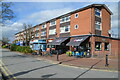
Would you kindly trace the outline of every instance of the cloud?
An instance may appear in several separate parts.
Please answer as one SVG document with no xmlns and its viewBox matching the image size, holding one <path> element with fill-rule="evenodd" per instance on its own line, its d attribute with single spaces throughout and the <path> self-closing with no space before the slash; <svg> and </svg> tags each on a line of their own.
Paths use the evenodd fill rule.
<svg viewBox="0 0 120 80">
<path fill-rule="evenodd" d="M 2 37 L 8 37 L 12 42 L 14 39 L 14 34 L 17 32 L 21 31 L 23 28 L 22 29 L 23 24 L 21 23 L 16 22 L 11 25 L 6 25 L 0 28 L 3 28 L 1 29 Z"/>
<path fill-rule="evenodd" d="M 47 10 L 41 11 L 34 13 L 29 16 L 28 16 L 25 18 L 19 21 L 19 22 L 23 22 L 30 23 L 39 24 L 43 22 L 51 19 L 57 17 L 61 15 L 69 12 L 73 10 L 74 9 L 69 8 L 65 8 L 63 9 L 57 9 Z"/>
</svg>

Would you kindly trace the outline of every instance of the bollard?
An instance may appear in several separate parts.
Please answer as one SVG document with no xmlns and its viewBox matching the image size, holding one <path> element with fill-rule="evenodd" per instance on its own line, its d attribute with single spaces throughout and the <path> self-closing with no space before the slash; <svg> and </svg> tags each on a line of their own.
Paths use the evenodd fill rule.
<svg viewBox="0 0 120 80">
<path fill-rule="evenodd" d="M 105 66 L 107 67 L 109 65 L 108 62 L 108 54 L 106 54 L 106 62 Z"/>
<path fill-rule="evenodd" d="M 59 61 L 59 54 L 57 50 L 57 61 Z"/>
</svg>

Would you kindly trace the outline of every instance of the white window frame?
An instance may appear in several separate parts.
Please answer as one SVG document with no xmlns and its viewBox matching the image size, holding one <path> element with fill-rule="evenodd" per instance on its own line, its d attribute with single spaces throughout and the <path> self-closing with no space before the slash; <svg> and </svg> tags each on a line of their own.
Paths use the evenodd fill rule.
<svg viewBox="0 0 120 80">
<path fill-rule="evenodd" d="M 100 10 L 96 8 L 95 9 L 95 13 L 98 12 L 100 13 L 100 16 L 99 16 L 95 14 L 95 16 L 100 17 L 101 17 L 101 10 Z"/>
<path fill-rule="evenodd" d="M 57 25 L 56 24 L 56 20 L 52 21 L 50 21 L 50 27 L 51 26 Z M 55 22 L 55 24 L 51 24 L 53 22 Z"/>
<path fill-rule="evenodd" d="M 79 28 L 79 25 L 77 23 L 75 26 L 74 24 L 74 29 L 77 29 Z M 76 27 L 77 25 L 77 28 Z"/>
<path fill-rule="evenodd" d="M 66 33 L 70 32 L 70 25 L 66 25 L 68 26 L 61 27 L 60 28 L 60 33 Z M 65 31 L 66 27 L 68 27 L 69 30 L 67 31 Z"/>
<path fill-rule="evenodd" d="M 49 35 L 52 35 L 56 34 L 56 28 L 54 29 L 50 29 L 49 31 Z"/>
<path fill-rule="evenodd" d="M 102 30 L 101 23 L 102 22 L 95 21 L 95 25 L 95 29 L 100 30 Z M 100 29 L 96 27 L 96 25 L 99 25 L 100 27 Z"/>
<path fill-rule="evenodd" d="M 35 37 L 39 37 L 39 33 L 35 33 Z"/>
<path fill-rule="evenodd" d="M 41 36 L 46 36 L 46 32 L 47 31 L 42 31 L 41 34 Z M 43 34 L 44 32 L 45 34 Z"/>
<path fill-rule="evenodd" d="M 34 28 L 37 30 L 39 30 L 39 27 Z"/>
<path fill-rule="evenodd" d="M 67 17 L 61 17 L 60 19 L 60 23 L 63 23 L 71 21 L 70 20 L 70 16 L 65 16 Z M 68 18 L 68 20 L 65 19 Z M 64 19 L 64 21 L 61 20 Z"/>
<path fill-rule="evenodd" d="M 77 13 L 73 15 L 75 16 L 73 17 L 78 18 L 79 16 L 79 14 Z M 77 15 L 77 16 L 76 17 L 76 15 Z"/>
<path fill-rule="evenodd" d="M 43 24 L 42 27 L 42 29 L 46 28 L 46 24 Z M 44 26 L 44 27 L 43 28 L 43 26 Z"/>
</svg>

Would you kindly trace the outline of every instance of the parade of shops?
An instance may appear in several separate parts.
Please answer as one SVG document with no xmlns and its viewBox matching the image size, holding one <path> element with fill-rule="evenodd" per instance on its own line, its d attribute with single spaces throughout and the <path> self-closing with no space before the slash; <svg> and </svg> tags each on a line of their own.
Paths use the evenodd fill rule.
<svg viewBox="0 0 120 80">
<path fill-rule="evenodd" d="M 61 51 L 62 54 L 67 52 L 68 51 L 75 52 L 86 54 L 84 53 L 91 55 L 89 56 L 94 56 L 103 57 L 107 54 L 111 55 L 112 56 L 118 56 L 119 52 L 120 52 L 118 48 L 119 47 L 120 39 L 111 37 L 111 33 L 109 32 L 111 28 L 111 17 L 112 13 L 105 4 L 93 4 L 82 8 L 68 13 L 57 17 L 52 19 L 48 21 L 46 21 L 31 28 L 34 34 L 29 44 L 30 44 L 30 46 L 33 50 L 37 50 L 42 49 L 42 51 L 50 51 L 50 49 L 55 50 Z M 23 46 L 23 43 L 25 43 L 24 30 L 20 32 L 15 34 L 15 40 L 17 40 L 17 45 Z"/>
</svg>

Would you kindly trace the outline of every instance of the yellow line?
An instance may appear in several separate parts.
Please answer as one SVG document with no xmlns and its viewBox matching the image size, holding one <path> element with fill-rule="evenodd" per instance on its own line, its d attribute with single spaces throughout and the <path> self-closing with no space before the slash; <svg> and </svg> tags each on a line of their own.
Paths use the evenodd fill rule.
<svg viewBox="0 0 120 80">
<path fill-rule="evenodd" d="M 17 80 L 15 76 L 12 75 L 12 74 L 0 59 L 1 64 L 2 64 L 2 67 L 3 69 L 6 69 L 4 70 L 6 73 L 8 74 L 7 76 L 12 75 L 12 77 L 13 79 L 10 79 L 10 80 Z M 9 72 L 7 73 L 7 72 Z M 6 70 L 6 71 L 5 70 Z M 9 73 L 9 74 L 8 73 Z M 10 77 L 9 78 L 10 78 Z"/>
</svg>

